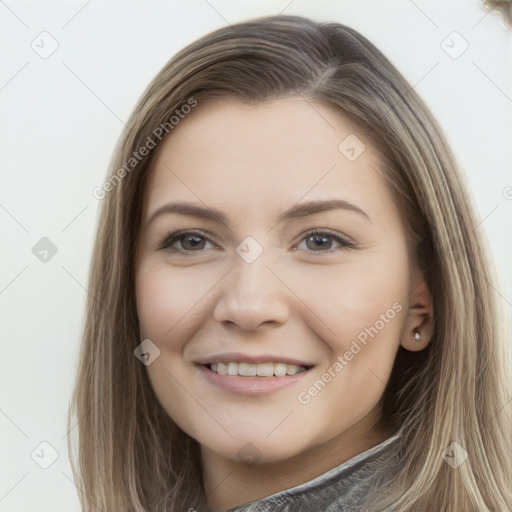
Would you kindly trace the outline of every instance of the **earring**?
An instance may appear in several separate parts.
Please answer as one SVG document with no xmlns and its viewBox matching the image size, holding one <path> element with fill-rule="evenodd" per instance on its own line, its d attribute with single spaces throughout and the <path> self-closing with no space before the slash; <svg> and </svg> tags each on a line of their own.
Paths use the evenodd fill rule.
<svg viewBox="0 0 512 512">
<path fill-rule="evenodd" d="M 413 335 L 413 338 L 414 342 L 421 342 L 422 337 L 420 333 L 416 330 Z"/>
</svg>

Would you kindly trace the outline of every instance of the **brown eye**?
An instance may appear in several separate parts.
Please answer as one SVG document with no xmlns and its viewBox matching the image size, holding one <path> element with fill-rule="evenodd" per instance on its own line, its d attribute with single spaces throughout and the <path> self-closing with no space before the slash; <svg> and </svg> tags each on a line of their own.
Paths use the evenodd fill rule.
<svg viewBox="0 0 512 512">
<path fill-rule="evenodd" d="M 191 250 L 200 249 L 204 248 L 205 242 L 204 238 L 200 237 L 196 235 L 187 235 L 179 238 L 180 244 L 181 242 L 181 247 L 187 250 Z"/>
<path fill-rule="evenodd" d="M 164 239 L 159 246 L 160 249 L 170 250 L 176 252 L 198 252 L 202 251 L 207 243 L 211 243 L 208 238 L 199 233 L 191 231 L 181 232 L 174 233 Z"/>
</svg>

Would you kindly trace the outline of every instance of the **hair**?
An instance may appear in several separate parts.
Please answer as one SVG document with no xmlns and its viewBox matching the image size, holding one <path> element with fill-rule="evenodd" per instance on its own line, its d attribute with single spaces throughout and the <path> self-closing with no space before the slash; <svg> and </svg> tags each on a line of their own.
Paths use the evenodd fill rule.
<svg viewBox="0 0 512 512">
<path fill-rule="evenodd" d="M 129 160 L 180 107 L 193 99 L 199 104 L 221 98 L 254 105 L 291 96 L 326 105 L 351 121 L 374 146 L 382 161 L 382 175 L 400 208 L 413 259 L 422 270 L 432 296 L 435 329 L 427 349 L 413 353 L 400 347 L 381 402 L 384 417 L 404 434 L 400 437 L 401 466 L 398 475 L 384 493 L 378 494 L 371 510 L 411 512 L 416 511 L 506 512 L 512 510 L 511 415 L 510 356 L 503 312 L 496 296 L 496 277 L 479 231 L 474 209 L 449 147 L 435 119 L 409 83 L 373 44 L 352 28 L 336 23 L 318 23 L 302 17 L 281 15 L 252 20 L 216 30 L 184 48 L 167 63 L 146 89 L 129 119 L 111 161 L 109 176 L 112 181 Z M 83 511 L 165 511 L 209 510 L 202 486 L 202 469 L 199 444 L 180 429 L 164 411 L 152 389 L 144 366 L 133 355 L 140 341 L 135 284 L 136 256 L 142 212 L 155 151 L 151 151 L 111 186 L 102 201 L 89 278 L 88 295 L 76 382 L 68 418 L 68 447 Z M 454 440 L 468 452 L 468 459 L 455 470 L 442 459 L 442 453 Z M 75 462 L 71 437 L 78 434 L 78 453 Z"/>
</svg>

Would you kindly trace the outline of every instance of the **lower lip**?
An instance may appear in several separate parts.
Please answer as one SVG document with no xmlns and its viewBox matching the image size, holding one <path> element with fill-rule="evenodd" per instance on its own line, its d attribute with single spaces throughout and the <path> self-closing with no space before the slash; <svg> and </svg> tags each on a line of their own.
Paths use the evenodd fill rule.
<svg viewBox="0 0 512 512">
<path fill-rule="evenodd" d="M 221 375 L 209 369 L 203 365 L 196 365 L 199 370 L 209 383 L 213 384 L 222 389 L 229 392 L 242 395 L 255 396 L 261 396 L 268 395 L 295 384 L 306 376 L 310 375 L 311 368 L 290 376 L 276 377 L 252 377 Z"/>
</svg>

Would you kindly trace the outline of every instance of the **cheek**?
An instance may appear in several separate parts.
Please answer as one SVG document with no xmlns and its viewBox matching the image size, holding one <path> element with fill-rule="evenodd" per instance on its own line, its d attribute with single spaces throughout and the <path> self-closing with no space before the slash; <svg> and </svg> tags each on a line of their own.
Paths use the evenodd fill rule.
<svg viewBox="0 0 512 512">
<path fill-rule="evenodd" d="M 148 338 L 157 345 L 161 352 L 159 357 L 146 368 L 151 385 L 160 403 L 167 413 L 182 429 L 191 434 L 195 432 L 192 419 L 197 418 L 199 413 L 195 408 L 195 402 L 190 400 L 190 395 L 185 390 L 189 388 L 190 376 L 183 364 L 180 355 L 187 340 L 191 338 L 200 324 L 200 318 L 206 313 L 201 308 L 200 300 L 211 286 L 206 279 L 191 279 L 190 270 L 185 269 L 173 270 L 169 265 L 159 262 L 152 264 L 148 262 L 139 268 L 136 277 L 137 307 L 142 339 Z"/>
<path fill-rule="evenodd" d="M 177 321 L 181 307 L 176 293 L 173 293 L 174 284 L 172 284 L 164 272 L 152 271 L 139 273 L 137 277 L 137 307 L 140 325 L 143 337 L 151 339 L 153 341 L 161 340 Z"/>
<path fill-rule="evenodd" d="M 175 272 L 167 265 L 160 263 L 155 265 L 141 268 L 137 274 L 137 308 L 142 335 L 158 344 L 164 343 L 168 340 L 182 339 L 184 328 L 195 324 L 194 318 L 200 316 L 201 308 L 201 300 L 209 288 L 209 280 L 197 276 L 193 270 L 181 269 Z M 186 322 L 182 321 L 186 316 Z"/>
<path fill-rule="evenodd" d="M 328 352 L 328 360 L 302 389 L 299 401 L 311 415 L 326 419 L 328 435 L 333 435 L 362 419 L 376 406 L 384 391 L 392 369 L 406 315 L 407 283 L 406 267 L 403 263 L 392 270 L 386 265 L 388 272 L 383 272 L 382 266 L 352 266 L 322 277 L 320 269 L 311 277 L 321 286 L 312 288 L 301 314 L 321 338 Z"/>
<path fill-rule="evenodd" d="M 383 252 L 350 264 L 342 265 L 335 271 L 318 266 L 308 273 L 309 287 L 301 285 L 299 293 L 308 307 L 304 307 L 301 313 L 321 336 L 329 353 L 329 359 L 322 371 L 321 380 L 327 383 L 320 399 L 312 398 L 318 390 L 324 389 L 317 376 L 309 384 L 311 393 L 305 389 L 304 401 L 312 400 L 319 416 L 336 415 L 338 410 L 351 411 L 359 418 L 363 418 L 376 404 L 380 398 L 390 375 L 405 320 L 409 278 L 409 269 L 405 246 L 402 253 L 399 242 L 392 254 Z M 333 434 L 339 421 L 333 417 Z"/>
<path fill-rule="evenodd" d="M 362 340 L 370 329 L 375 335 L 375 326 L 382 338 L 397 341 L 405 317 L 400 312 L 405 310 L 408 288 L 408 265 L 401 258 L 382 256 L 378 258 L 369 258 L 345 265 L 340 265 L 335 269 L 322 266 L 311 266 L 307 273 L 307 279 L 304 279 L 304 273 L 298 273 L 288 279 L 294 283 L 293 288 L 302 303 L 300 315 L 336 353 L 342 353 L 349 349 L 352 340 L 360 336 Z"/>
</svg>

